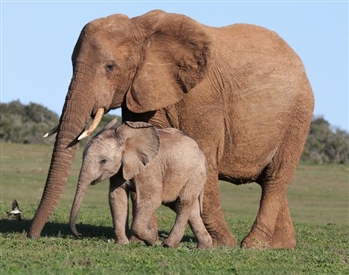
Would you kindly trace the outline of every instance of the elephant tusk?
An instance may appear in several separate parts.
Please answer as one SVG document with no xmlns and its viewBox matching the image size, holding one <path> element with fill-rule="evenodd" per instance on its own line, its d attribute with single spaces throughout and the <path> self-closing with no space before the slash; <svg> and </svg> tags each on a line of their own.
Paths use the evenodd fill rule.
<svg viewBox="0 0 349 275">
<path fill-rule="evenodd" d="M 53 128 L 43 136 L 45 138 L 54 134 L 57 133 L 59 125 L 57 125 Z"/>
<path fill-rule="evenodd" d="M 94 119 L 88 129 L 83 132 L 78 138 L 78 140 L 80 140 L 87 137 L 96 129 L 102 118 L 104 114 L 104 108 L 99 108 L 97 111 L 96 115 L 95 115 Z"/>
</svg>

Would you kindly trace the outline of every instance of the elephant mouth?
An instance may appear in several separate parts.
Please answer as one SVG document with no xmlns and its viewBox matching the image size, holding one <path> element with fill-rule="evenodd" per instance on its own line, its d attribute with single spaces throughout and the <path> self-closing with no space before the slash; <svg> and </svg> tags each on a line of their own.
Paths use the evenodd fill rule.
<svg viewBox="0 0 349 275">
<path fill-rule="evenodd" d="M 99 176 L 99 177 L 91 182 L 91 185 L 95 185 L 101 181 L 102 181 L 102 175 Z"/>
<path fill-rule="evenodd" d="M 92 186 L 96 185 L 99 181 L 99 179 L 92 181 L 91 184 Z"/>
</svg>

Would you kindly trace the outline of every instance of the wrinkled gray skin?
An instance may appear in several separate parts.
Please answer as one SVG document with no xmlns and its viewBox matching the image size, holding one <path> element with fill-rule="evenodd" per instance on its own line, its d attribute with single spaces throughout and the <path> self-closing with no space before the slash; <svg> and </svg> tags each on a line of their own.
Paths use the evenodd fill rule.
<svg viewBox="0 0 349 275">
<path fill-rule="evenodd" d="M 219 185 L 219 179 L 236 184 L 255 182 L 262 187 L 259 209 L 250 231 L 242 241 L 241 245 L 246 248 L 294 248 L 296 244 L 295 232 L 290 213 L 286 194 L 295 172 L 307 137 L 314 107 L 313 93 L 302 62 L 288 44 L 274 32 L 258 26 L 243 24 L 235 24 L 219 28 L 206 26 L 186 16 L 157 10 L 132 18 L 118 14 L 90 21 L 82 30 L 72 54 L 73 74 L 62 112 L 45 187 L 42 197 L 28 232 L 28 237 L 39 238 L 44 225 L 57 205 L 67 180 L 76 148 L 77 139 L 84 130 L 89 118 L 95 116 L 100 107 L 106 111 L 121 107 L 124 121 L 146 121 L 158 128 L 177 128 L 192 137 L 198 144 L 205 155 L 208 163 L 208 177 L 204 192 L 202 219 L 215 245 L 235 246 L 237 242 L 225 220 L 221 205 Z M 110 186 L 116 184 L 112 176 Z"/>
<path fill-rule="evenodd" d="M 116 130 L 111 127 L 117 122 L 113 120 L 104 129 L 89 142 L 83 153 L 83 161 L 79 177 L 77 189 L 71 212 L 70 221 L 71 230 L 76 237 L 81 237 L 76 228 L 76 217 L 88 186 L 109 178 L 121 170 L 123 171 L 117 175 L 117 183 L 110 187 L 109 200 L 114 226 L 116 243 L 125 244 L 129 242 L 128 236 L 128 191 L 134 191 L 137 197 L 131 231 L 135 236 L 150 246 L 158 240 L 157 226 L 151 223 L 151 218 L 161 204 L 168 205 L 177 212 L 175 223 L 169 235 L 163 242 L 164 246 L 176 248 L 182 239 L 188 219 L 193 232 L 198 240 L 197 249 L 212 249 L 212 239 L 205 227 L 201 217 L 201 207 L 203 190 L 207 177 L 207 169 L 206 158 L 194 140 L 183 134 L 179 130 L 172 128 L 158 130 L 150 124 L 141 122 L 126 122 Z"/>
</svg>

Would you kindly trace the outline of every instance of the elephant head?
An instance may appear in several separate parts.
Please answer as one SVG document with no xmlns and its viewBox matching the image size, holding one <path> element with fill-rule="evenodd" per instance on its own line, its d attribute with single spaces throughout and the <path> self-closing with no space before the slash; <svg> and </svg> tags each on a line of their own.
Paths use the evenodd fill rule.
<svg viewBox="0 0 349 275">
<path fill-rule="evenodd" d="M 34 217 L 28 233 L 29 237 L 39 237 L 45 223 L 53 212 L 63 191 L 77 146 L 78 140 L 91 133 L 100 120 L 103 114 L 113 109 L 123 106 L 135 113 L 149 112 L 150 116 L 154 111 L 178 102 L 194 87 L 203 80 L 206 75 L 213 54 L 210 36 L 205 32 L 204 27 L 195 21 L 185 16 L 176 14 L 170 14 L 160 11 L 153 11 L 139 17 L 129 18 L 124 15 L 114 15 L 89 22 L 82 30 L 72 54 L 73 74 L 59 123 L 52 133 L 57 132 L 50 166 L 42 198 Z M 89 117 L 95 118 L 91 129 L 83 132 Z M 142 120 L 147 120 L 145 115 Z"/>
<path fill-rule="evenodd" d="M 116 130 L 112 128 L 116 123 L 116 118 L 104 127 L 102 131 L 89 141 L 83 153 L 83 161 L 79 176 L 77 188 L 70 216 L 70 226 L 74 235 L 79 238 L 80 236 L 76 229 L 75 223 L 78 212 L 82 203 L 83 198 L 89 185 L 93 185 L 110 177 L 116 174 L 122 166 L 122 174 L 124 179 L 128 180 L 136 176 L 146 164 L 150 162 L 158 154 L 160 143 L 159 136 L 155 127 L 150 124 L 142 122 L 126 122 Z"/>
</svg>

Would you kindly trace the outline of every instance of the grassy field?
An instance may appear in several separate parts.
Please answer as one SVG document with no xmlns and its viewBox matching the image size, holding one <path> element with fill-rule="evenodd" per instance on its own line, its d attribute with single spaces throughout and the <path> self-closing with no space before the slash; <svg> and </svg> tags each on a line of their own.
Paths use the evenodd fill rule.
<svg viewBox="0 0 349 275">
<path fill-rule="evenodd" d="M 316 166 L 300 165 L 288 193 L 289 203 L 297 234 L 297 248 L 293 250 L 274 250 L 256 251 L 237 248 L 229 249 L 222 247 L 209 251 L 197 251 L 192 233 L 188 228 L 179 249 L 166 249 L 160 246 L 148 247 L 142 244 L 133 244 L 122 246 L 113 244 L 113 232 L 107 197 L 108 181 L 89 188 L 77 221 L 77 228 L 85 237 L 81 240 L 76 240 L 70 232 L 68 225 L 69 215 L 81 162 L 81 150 L 78 151 L 64 193 L 56 210 L 45 227 L 39 240 L 26 239 L 26 233 L 41 197 L 52 151 L 52 146 L 27 145 L 0 143 L 1 155 L 0 200 L 0 274 L 109 274 L 117 272 L 131 274 L 349 274 L 349 232 L 348 228 L 349 166 Z M 224 213 L 231 230 L 240 241 L 248 232 L 254 220 L 259 205 L 260 187 L 255 184 L 236 186 L 221 182 L 221 194 Z M 174 222 L 174 213 L 163 206 L 158 210 L 160 236 L 165 237 Z M 5 212 L 10 210 L 13 199 L 17 199 L 23 213 L 21 222 L 12 219 L 8 219 Z"/>
</svg>

